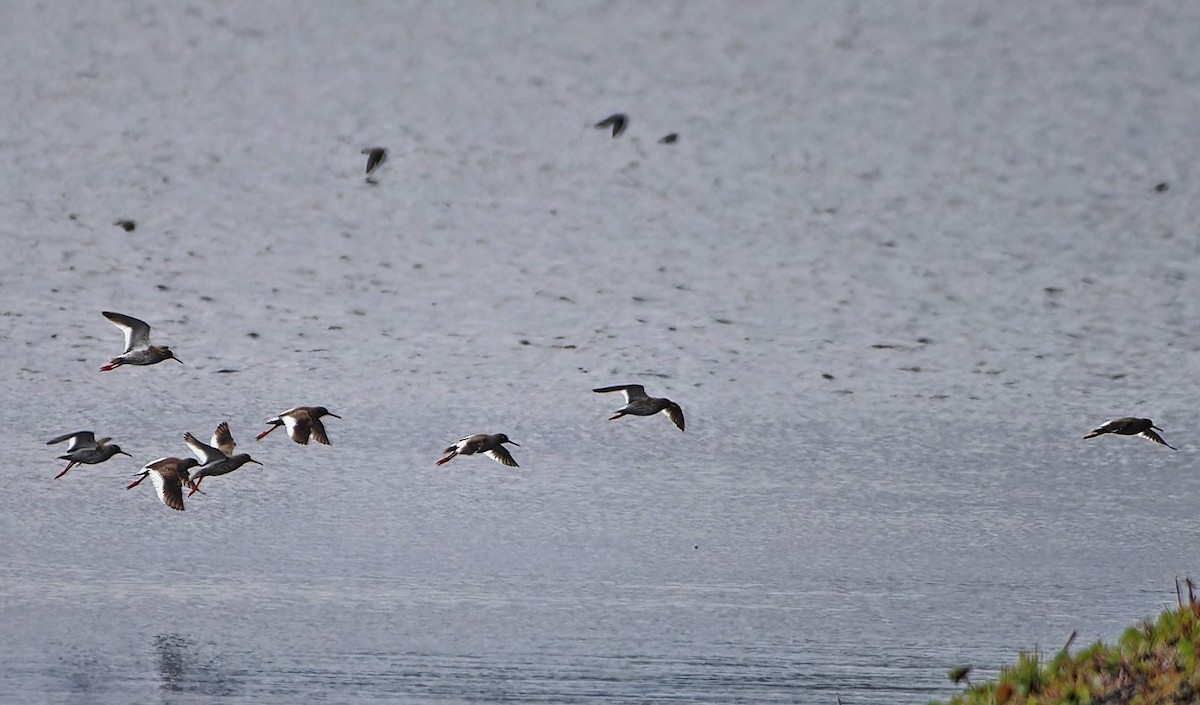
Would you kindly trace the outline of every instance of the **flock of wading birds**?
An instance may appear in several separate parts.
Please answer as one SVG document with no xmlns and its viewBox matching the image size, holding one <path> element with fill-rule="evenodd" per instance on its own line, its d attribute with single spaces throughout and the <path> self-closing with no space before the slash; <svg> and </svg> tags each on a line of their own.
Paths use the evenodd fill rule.
<svg viewBox="0 0 1200 705">
<path fill-rule="evenodd" d="M 188 487 L 188 497 L 197 492 L 204 478 L 232 473 L 246 463 L 261 464 L 246 453 L 234 454 L 235 444 L 228 423 L 222 422 L 216 428 L 208 444 L 204 443 L 188 431 L 182 437 L 195 458 L 163 457 L 146 464 L 126 489 L 133 489 L 149 476 L 161 501 L 171 509 L 185 510 L 183 488 Z M 125 365 L 148 366 L 170 359 L 181 362 L 168 347 L 150 344 L 150 325 L 136 318 L 115 312 L 102 312 L 103 316 L 124 332 L 125 351 L 100 368 L 103 373 Z M 327 416 L 342 418 L 322 406 L 301 406 L 289 409 L 266 420 L 269 427 L 256 436 L 259 441 L 279 427 L 285 427 L 291 439 L 298 444 L 307 445 L 311 439 L 325 445 L 331 445 L 321 418 Z M 60 478 L 78 464 L 101 464 L 117 454 L 131 456 L 106 437 L 97 439 L 93 431 L 76 431 L 48 440 L 47 446 L 69 441 L 67 452 L 59 458 L 70 462 L 54 479 Z M 647 396 L 642 385 L 619 385 L 594 389 L 598 393 L 622 392 L 627 404 L 613 414 L 610 420 L 628 415 L 645 416 L 663 413 L 682 431 L 686 428 L 683 413 L 679 405 L 667 399 Z M 485 454 L 501 464 L 512 467 L 519 467 L 504 444 L 519 445 L 503 433 L 491 434 L 480 433 L 464 437 L 445 449 L 436 464 L 440 467 L 458 455 Z"/>
<path fill-rule="evenodd" d="M 196 493 L 204 477 L 229 474 L 248 462 L 262 465 L 248 454 L 233 454 L 236 444 L 226 422 L 221 422 L 206 445 L 189 432 L 184 434 L 184 440 L 196 458 L 163 457 L 142 467 L 142 472 L 126 488 L 131 489 L 150 476 L 161 501 L 173 509 L 184 511 L 183 487 L 189 487 L 188 497 Z M 150 344 L 150 325 L 136 318 L 115 312 L 101 313 L 124 332 L 125 351 L 100 368 L 103 373 L 124 365 L 152 365 L 170 359 L 181 362 L 168 347 Z M 293 407 L 266 420 L 270 427 L 255 438 L 259 440 L 283 425 L 293 441 L 306 446 L 311 438 L 324 445 L 330 445 L 321 417 L 342 418 L 322 406 L 310 407 Z M 116 444 L 109 444 L 111 437 L 97 439 L 91 430 L 62 434 L 46 443 L 51 445 L 69 441 L 66 454 L 58 457 L 70 462 L 55 478 L 61 477 L 78 464 L 99 464 L 118 454 L 129 455 Z M 619 385 L 592 390 L 599 393 L 622 392 L 627 404 L 609 419 L 628 415 L 649 416 L 662 412 L 683 432 L 685 419 L 679 405 L 667 399 L 649 397 L 641 385 Z M 506 466 L 519 467 L 503 444 L 520 445 L 501 434 L 471 434 L 447 448 L 437 465 L 443 465 L 458 455 L 484 454 Z M 376 184 L 373 174 L 387 161 L 388 151 L 380 146 L 362 149 L 367 158 L 365 180 L 370 184 Z M 594 125 L 599 129 L 611 128 L 613 138 L 619 137 L 629 121 L 625 114 L 615 113 Z M 136 228 L 134 220 L 118 220 L 115 224 L 130 232 Z M 659 139 L 660 144 L 673 144 L 679 138 L 676 132 Z"/>
<path fill-rule="evenodd" d="M 150 477 L 162 502 L 173 509 L 184 511 L 183 487 L 189 487 L 188 497 L 196 493 L 204 477 L 228 474 L 248 463 L 261 464 L 248 454 L 233 454 L 236 444 L 226 421 L 216 427 L 208 445 L 187 432 L 182 436 L 196 458 L 163 457 L 143 466 L 142 471 L 126 488 L 131 489 Z M 170 359 L 181 362 L 168 347 L 150 345 L 150 326 L 141 320 L 120 313 L 102 312 L 105 317 L 124 332 L 125 351 L 101 367 L 100 371 L 111 371 L 123 365 L 152 365 Z M 290 408 L 266 420 L 270 427 L 256 436 L 259 441 L 282 425 L 295 443 L 307 445 L 311 438 L 324 445 L 330 445 L 321 417 L 342 418 L 322 406 Z M 58 457 L 70 462 L 55 478 L 61 477 L 78 464 L 99 464 L 118 454 L 130 456 L 108 437 L 97 439 L 92 431 L 80 431 L 61 435 L 48 441 L 48 445 L 69 441 L 66 454 Z M 626 415 L 649 416 L 663 412 L 682 432 L 686 426 L 680 405 L 668 399 L 647 396 L 643 386 L 630 384 L 596 388 L 597 393 L 622 392 L 626 405 L 615 412 L 610 421 Z M 506 466 L 519 467 L 503 444 L 519 445 L 503 433 L 489 434 L 480 433 L 464 437 L 443 451 L 444 455 L 436 463 L 439 467 L 457 456 L 481 453 Z M 1087 439 L 1103 434 L 1136 435 L 1175 450 L 1155 431 L 1162 431 L 1149 419 L 1125 417 L 1107 422 L 1083 437 Z M 369 147 L 361 151 L 367 157 L 366 182 L 376 184 L 373 175 L 387 160 L 388 151 L 381 147 Z M 616 113 L 593 125 L 599 129 L 611 128 L 613 139 L 622 134 L 628 123 L 628 116 Z M 670 133 L 658 141 L 662 144 L 674 144 L 678 138 L 678 133 Z M 128 231 L 135 229 L 134 221 L 116 221 Z"/>
<path fill-rule="evenodd" d="M 171 509 L 185 510 L 183 488 L 188 487 L 188 497 L 198 492 L 204 478 L 232 473 L 246 463 L 261 464 L 246 453 L 234 454 L 236 445 L 227 422 L 222 422 L 215 429 L 209 443 L 204 443 L 188 431 L 182 437 L 195 458 L 164 457 L 148 463 L 126 489 L 133 489 L 149 476 L 160 500 Z M 170 359 L 181 362 L 168 347 L 150 344 L 150 325 L 136 318 L 115 312 L 101 312 L 105 317 L 124 332 L 125 350 L 100 368 L 103 373 L 125 365 L 148 366 Z M 326 416 L 341 418 L 323 406 L 301 406 L 289 409 L 265 420 L 269 427 L 256 436 L 259 441 L 280 427 L 286 427 L 291 440 L 306 446 L 311 439 L 325 445 L 331 444 L 321 419 Z M 60 478 L 78 464 L 101 464 L 117 454 L 131 456 L 106 437 L 97 439 L 92 431 L 76 431 L 48 440 L 48 445 L 69 441 L 66 454 L 58 457 L 69 463 L 54 479 Z M 617 385 L 593 389 L 598 393 L 622 392 L 627 404 L 613 414 L 610 421 L 627 415 L 648 416 L 663 413 L 682 431 L 686 428 L 681 406 L 668 399 L 647 396 L 642 385 Z M 484 454 L 504 465 L 516 468 L 518 464 L 503 444 L 519 445 L 503 433 L 491 434 L 480 433 L 464 437 L 444 450 L 444 456 L 435 463 L 440 467 L 458 455 Z M 1105 434 L 1137 435 L 1175 450 L 1155 431 L 1162 431 L 1148 419 L 1127 417 L 1110 421 L 1086 435 L 1085 439 Z"/>
</svg>

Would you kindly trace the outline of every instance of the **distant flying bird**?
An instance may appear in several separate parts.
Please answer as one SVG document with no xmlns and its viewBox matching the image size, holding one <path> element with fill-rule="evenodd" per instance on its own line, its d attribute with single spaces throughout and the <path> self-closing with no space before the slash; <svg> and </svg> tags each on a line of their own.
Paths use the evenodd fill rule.
<svg viewBox="0 0 1200 705">
<path fill-rule="evenodd" d="M 263 464 L 246 454 L 239 454 L 232 456 L 227 456 L 219 448 L 203 443 L 189 432 L 184 434 L 184 440 L 199 460 L 199 467 L 191 473 L 192 487 L 188 494 L 189 497 L 197 491 L 204 477 L 229 474 L 247 463 Z"/>
<path fill-rule="evenodd" d="M 271 427 L 257 435 L 256 440 L 260 441 L 273 431 L 282 426 L 286 427 L 289 435 L 294 442 L 304 445 L 309 443 L 310 437 L 321 444 L 331 445 L 320 417 L 329 416 L 340 419 L 341 417 L 322 406 L 316 407 L 296 407 L 288 410 L 266 420 L 265 423 L 272 424 Z"/>
<path fill-rule="evenodd" d="M 96 464 L 104 462 L 116 454 L 130 455 L 122 450 L 118 445 L 106 443 L 112 438 L 107 437 L 97 440 L 92 431 L 79 431 L 61 435 L 48 441 L 46 445 L 53 445 L 69 440 L 67 452 L 58 458 L 68 460 L 68 464 L 54 479 L 60 478 L 75 466 L 79 464 Z"/>
<path fill-rule="evenodd" d="M 683 432 L 685 428 L 685 421 L 681 407 L 667 398 L 655 398 L 647 395 L 642 385 L 618 385 L 593 389 L 597 393 L 604 393 L 621 392 L 625 397 L 627 405 L 617 411 L 609 420 L 614 420 L 626 415 L 650 416 L 662 412 Z"/>
<path fill-rule="evenodd" d="M 388 152 L 386 148 L 378 147 L 371 147 L 369 148 L 364 148 L 361 153 L 368 156 L 365 172 L 366 177 L 370 180 L 371 174 L 386 161 L 388 156 Z"/>
<path fill-rule="evenodd" d="M 167 359 L 174 359 L 181 362 L 168 347 L 150 345 L 150 325 L 140 320 L 123 314 L 105 311 L 101 314 L 124 332 L 125 348 L 124 353 L 111 359 L 109 363 L 101 367 L 100 371 L 109 371 L 123 365 L 152 365 Z"/>
<path fill-rule="evenodd" d="M 658 143 L 665 144 L 672 144 L 676 142 L 679 137 L 678 133 L 669 133 L 660 139 Z"/>
<path fill-rule="evenodd" d="M 437 461 L 436 465 L 440 466 L 448 462 L 458 455 L 470 455 L 478 453 L 483 453 L 497 462 L 510 467 L 519 467 L 509 452 L 502 444 L 508 443 L 520 447 L 517 443 L 510 440 L 506 434 L 475 434 L 461 439 L 454 445 L 448 447 L 444 450 L 445 456 Z"/>
<path fill-rule="evenodd" d="M 1108 422 L 1086 435 L 1083 439 L 1089 439 L 1103 434 L 1136 435 L 1165 446 L 1174 450 L 1178 450 L 1174 447 L 1169 445 L 1156 431 L 1162 431 L 1162 429 L 1154 425 L 1150 419 L 1123 417 Z"/>
<path fill-rule="evenodd" d="M 602 129 L 611 126 L 612 130 L 612 137 L 614 138 L 621 134 L 627 126 L 628 120 L 627 115 L 620 113 L 616 113 L 597 123 L 594 127 L 598 129 Z"/>
<path fill-rule="evenodd" d="M 195 458 L 164 457 L 151 462 L 143 467 L 143 471 L 136 480 L 127 485 L 127 490 L 137 486 L 150 475 L 159 499 L 170 508 L 181 511 L 185 510 L 182 488 L 186 485 L 190 488 L 195 488 L 190 475 L 190 470 L 199 464 Z"/>
</svg>

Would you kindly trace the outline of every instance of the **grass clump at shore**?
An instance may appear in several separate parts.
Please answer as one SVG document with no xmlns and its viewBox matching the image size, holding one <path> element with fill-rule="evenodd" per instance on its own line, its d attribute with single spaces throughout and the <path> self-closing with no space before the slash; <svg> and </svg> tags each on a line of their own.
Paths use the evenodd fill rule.
<svg viewBox="0 0 1200 705">
<path fill-rule="evenodd" d="M 972 686 L 951 700 L 948 705 L 1046 705 L 1050 704 L 1109 705 L 1167 705 L 1200 704 L 1200 663 L 1196 657 L 1200 647 L 1200 605 L 1194 593 L 1194 584 L 1189 578 L 1186 603 L 1177 586 L 1178 608 L 1165 611 L 1155 620 L 1147 620 L 1139 626 L 1127 629 L 1115 646 L 1098 642 L 1072 655 L 1069 650 L 1074 634 L 1063 649 L 1050 659 L 1038 651 L 1020 653 L 1015 664 L 1003 668 L 997 680 Z M 956 682 L 965 681 L 964 665 L 950 670 L 949 677 Z"/>
</svg>

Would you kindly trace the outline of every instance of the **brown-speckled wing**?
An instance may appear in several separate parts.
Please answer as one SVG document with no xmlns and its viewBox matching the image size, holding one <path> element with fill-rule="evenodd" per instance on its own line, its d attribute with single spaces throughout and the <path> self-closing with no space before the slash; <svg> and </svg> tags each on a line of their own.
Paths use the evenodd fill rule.
<svg viewBox="0 0 1200 705">
<path fill-rule="evenodd" d="M 232 456 L 237 443 L 233 440 L 229 426 L 227 422 L 223 422 L 216 427 L 209 444 L 219 449 L 227 457 Z"/>
</svg>

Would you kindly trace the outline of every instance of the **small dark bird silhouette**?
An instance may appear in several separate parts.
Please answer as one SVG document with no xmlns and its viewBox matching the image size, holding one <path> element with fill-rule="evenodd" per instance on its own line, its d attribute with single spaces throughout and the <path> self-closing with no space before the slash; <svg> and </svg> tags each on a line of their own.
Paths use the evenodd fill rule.
<svg viewBox="0 0 1200 705">
<path fill-rule="evenodd" d="M 1103 434 L 1136 435 L 1175 450 L 1176 448 L 1168 444 L 1156 431 L 1162 431 L 1149 419 L 1129 417 L 1123 417 L 1108 422 L 1083 437 L 1089 439 Z"/>
<path fill-rule="evenodd" d="M 598 129 L 602 129 L 611 126 L 612 128 L 612 137 L 614 138 L 621 134 L 627 126 L 628 120 L 627 115 L 620 113 L 616 113 L 597 123 L 594 127 Z"/>
<path fill-rule="evenodd" d="M 676 142 L 679 137 L 678 133 L 670 133 L 660 139 L 658 143 L 665 144 L 672 144 Z"/>
<path fill-rule="evenodd" d="M 372 147 L 368 148 L 364 148 L 361 153 L 368 156 L 365 173 L 368 179 L 376 169 L 380 167 L 387 159 L 388 155 L 387 149 L 382 147 Z"/>
<path fill-rule="evenodd" d="M 136 222 L 132 220 L 126 219 L 122 219 L 115 222 L 114 224 L 122 228 L 127 232 L 133 232 L 136 228 Z"/>
</svg>

